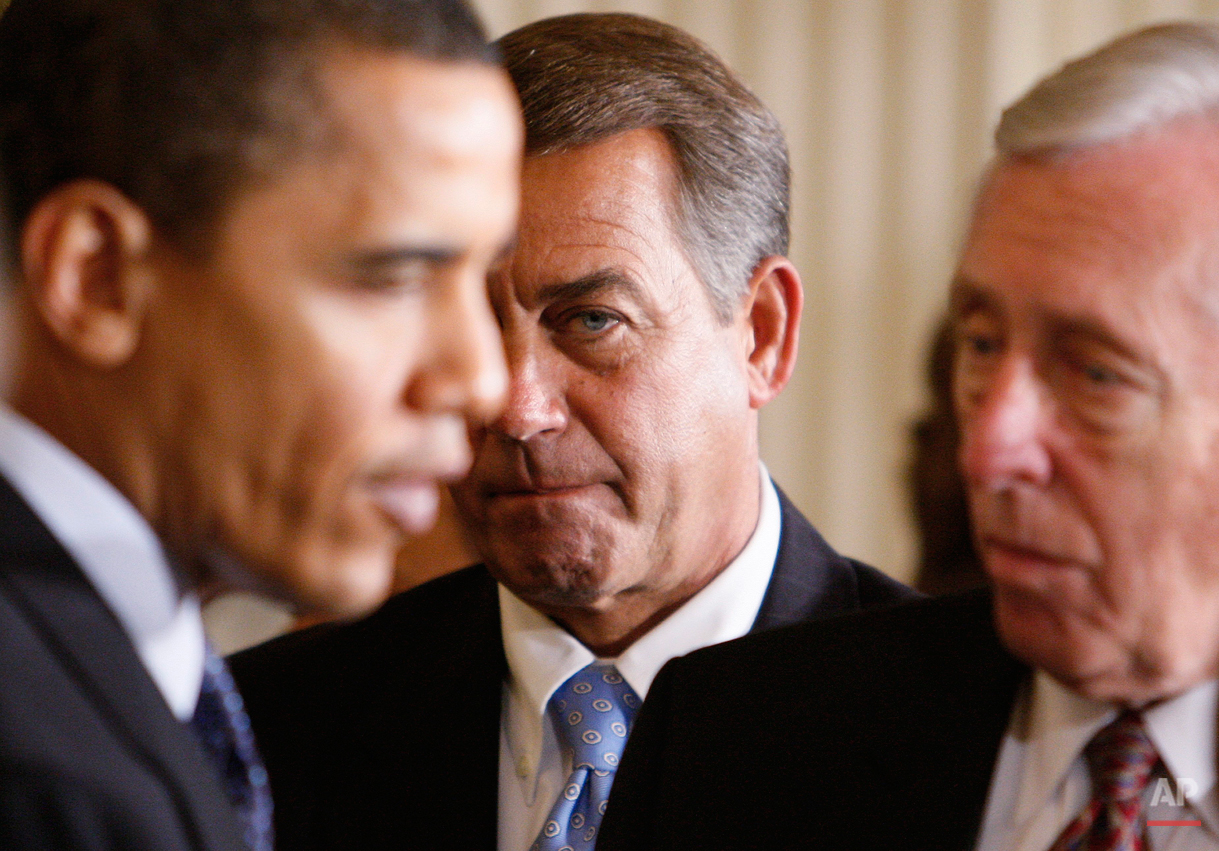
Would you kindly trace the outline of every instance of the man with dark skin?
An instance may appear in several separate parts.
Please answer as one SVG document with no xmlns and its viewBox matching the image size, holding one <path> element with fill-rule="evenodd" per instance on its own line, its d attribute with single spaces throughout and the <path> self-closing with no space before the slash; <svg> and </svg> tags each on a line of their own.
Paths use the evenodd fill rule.
<svg viewBox="0 0 1219 851">
<path fill-rule="evenodd" d="M 270 849 L 271 810 L 265 775 L 232 679 L 205 643 L 198 610 L 201 592 L 220 585 L 251 588 L 352 615 L 384 598 L 401 537 L 431 525 L 439 483 L 463 475 L 471 460 L 466 428 L 497 413 L 506 386 L 502 348 L 485 292 L 485 273 L 511 241 L 518 202 L 521 132 L 518 103 L 469 9 L 454 0 L 288 0 L 216 3 L 211 0 L 15 0 L 0 21 L 0 158 L 13 233 L 15 342 L 10 396 L 0 413 L 0 842 L 4 849 Z"/>
</svg>

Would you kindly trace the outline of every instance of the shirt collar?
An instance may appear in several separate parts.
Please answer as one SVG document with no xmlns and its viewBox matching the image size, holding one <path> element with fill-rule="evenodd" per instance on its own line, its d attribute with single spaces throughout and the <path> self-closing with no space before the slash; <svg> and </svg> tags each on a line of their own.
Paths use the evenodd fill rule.
<svg viewBox="0 0 1219 851">
<path fill-rule="evenodd" d="M 203 674 L 204 636 L 198 598 L 192 593 L 181 589 L 155 533 L 142 516 L 103 476 L 42 430 L 6 406 L 0 404 L 0 471 L 76 562 L 131 639 L 139 657 L 176 717 L 186 721 L 193 713 Z"/>
<path fill-rule="evenodd" d="M 1097 732 L 1116 717 L 1118 711 L 1109 704 L 1088 700 L 1067 689 L 1043 671 L 1036 671 L 1032 681 L 1028 706 L 1021 730 L 1016 731 L 1017 738 L 1024 739 L 1027 747 L 1026 769 L 1022 774 L 1016 812 L 1018 822 L 1026 822 L 1049 801 L 1088 742 Z"/>
<path fill-rule="evenodd" d="M 718 575 L 685 604 L 634 643 L 615 662 L 620 672 L 640 697 L 644 698 L 660 668 L 669 660 L 700 648 L 737 638 L 747 633 L 756 619 L 773 573 L 781 534 L 781 510 L 776 490 L 764 466 L 760 468 L 760 507 L 758 521 L 753 534 L 737 557 Z"/>
<path fill-rule="evenodd" d="M 1034 675 L 1026 716 L 1015 734 L 1026 741 L 1028 766 L 1022 777 L 1017 805 L 1017 819 L 1025 823 L 1051 798 L 1086 745 L 1098 731 L 1117 717 L 1118 710 L 1111 704 L 1085 698 L 1071 691 L 1041 670 Z M 1193 779 L 1199 787 L 1189 800 L 1196 804 L 1209 795 L 1216 783 L 1216 761 L 1215 732 L 1218 707 L 1219 684 L 1212 679 L 1174 698 L 1143 711 L 1144 725 L 1171 777 Z M 1198 808 L 1211 823 L 1215 815 L 1205 806 Z"/>
<path fill-rule="evenodd" d="M 764 466 L 759 464 L 761 502 L 757 526 L 740 554 L 703 589 L 615 659 L 610 660 L 641 699 L 645 697 L 656 674 L 670 658 L 746 634 L 756 618 L 773 572 L 781 531 L 781 510 L 776 491 Z M 505 731 L 519 774 L 535 779 L 542 748 L 548 701 L 556 689 L 574 674 L 597 659 L 592 652 L 560 626 L 499 585 L 502 638 L 509 669 Z"/>
<path fill-rule="evenodd" d="M 1219 832 L 1219 826 L 1211 794 L 1216 784 L 1216 723 L 1219 718 L 1219 682 L 1212 680 L 1201 684 L 1175 698 L 1145 710 L 1143 714 L 1149 734 L 1171 778 L 1191 778 L 1197 785 L 1196 790 L 1190 787 L 1188 798 L 1207 822 L 1212 832 Z"/>
</svg>

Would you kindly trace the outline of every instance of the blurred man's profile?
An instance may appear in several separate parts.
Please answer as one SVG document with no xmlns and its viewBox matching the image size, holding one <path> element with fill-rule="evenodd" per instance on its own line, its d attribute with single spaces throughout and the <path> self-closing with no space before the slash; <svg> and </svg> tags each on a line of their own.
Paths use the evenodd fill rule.
<svg viewBox="0 0 1219 851">
<path fill-rule="evenodd" d="M 267 779 L 242 704 L 224 665 L 204 642 L 199 595 L 210 588 L 245 587 L 349 615 L 367 609 L 387 594 L 399 542 L 433 522 L 439 484 L 464 474 L 471 460 L 466 428 L 497 413 L 506 387 L 502 347 L 485 294 L 485 272 L 512 240 L 518 199 L 521 133 L 518 104 L 471 11 L 460 0 L 15 0 L 0 20 L 0 154 L 14 262 L 16 341 L 11 391 L 0 413 L 0 846 L 6 849 L 270 849 L 273 840 Z"/>
</svg>

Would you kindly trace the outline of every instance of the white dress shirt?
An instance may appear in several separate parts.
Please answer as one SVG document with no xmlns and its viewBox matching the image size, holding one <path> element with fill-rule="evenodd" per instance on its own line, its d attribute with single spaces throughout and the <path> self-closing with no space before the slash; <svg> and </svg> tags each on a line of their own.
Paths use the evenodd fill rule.
<svg viewBox="0 0 1219 851">
<path fill-rule="evenodd" d="M 130 638 L 142 662 L 177 719 L 187 721 L 193 714 L 202 681 L 205 642 L 198 598 L 190 591 L 182 591 L 155 533 L 141 515 L 106 479 L 49 435 L 6 406 L 0 404 L 0 475 L 4 476 L 77 563 Z"/>
<path fill-rule="evenodd" d="M 597 659 L 585 646 L 550 619 L 533 609 L 501 585 L 499 589 L 503 639 L 510 675 L 504 689 L 499 777 L 498 844 L 499 851 L 526 851 L 532 845 L 571 771 L 570 760 L 562 751 L 546 707 L 551 696 L 564 681 Z M 671 658 L 746 634 L 757 617 L 774 569 L 781 529 L 781 512 L 778 496 L 765 468 L 760 466 L 761 502 L 758 524 L 744 549 L 714 580 L 615 659 L 609 659 L 640 698 L 644 698 L 659 669 Z"/>
<path fill-rule="evenodd" d="M 1092 787 L 1082 750 L 1096 733 L 1118 716 L 1114 705 L 1089 700 L 1070 691 L 1043 672 L 1037 672 L 1016 703 L 996 763 L 977 848 L 981 851 L 1046 851 L 1089 802 Z M 1202 825 L 1170 826 L 1150 824 L 1147 831 L 1151 851 L 1190 851 L 1219 848 L 1219 824 L 1216 791 L 1216 732 L 1218 683 L 1210 681 L 1142 712 L 1146 728 L 1163 762 L 1149 784 L 1143 798 L 1150 822 L 1200 821 Z"/>
</svg>

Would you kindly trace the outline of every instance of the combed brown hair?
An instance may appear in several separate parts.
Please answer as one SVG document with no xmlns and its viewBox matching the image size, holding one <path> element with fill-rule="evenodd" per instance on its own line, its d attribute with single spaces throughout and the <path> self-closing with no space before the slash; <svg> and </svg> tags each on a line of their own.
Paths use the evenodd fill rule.
<svg viewBox="0 0 1219 851">
<path fill-rule="evenodd" d="M 298 155 L 325 122 L 313 79 L 318 60 L 336 46 L 407 52 L 430 60 L 493 61 L 479 22 L 463 0 L 14 0 L 0 20 L 0 158 L 10 219 L 16 231 L 41 198 L 58 186 L 76 179 L 94 178 L 115 186 L 145 211 L 158 229 L 185 249 L 201 245 L 236 191 L 255 179 L 271 177 Z"/>
<path fill-rule="evenodd" d="M 534 22 L 501 38 L 498 43 L 506 67 L 520 93 L 526 122 L 526 155 L 542 155 L 593 143 L 630 130 L 653 127 L 663 132 L 672 146 L 680 174 L 675 227 L 722 320 L 727 321 L 734 315 L 754 267 L 767 256 L 787 254 L 790 173 L 786 143 L 778 120 L 709 48 L 679 29 L 648 18 L 626 14 L 575 14 Z"/>
</svg>

